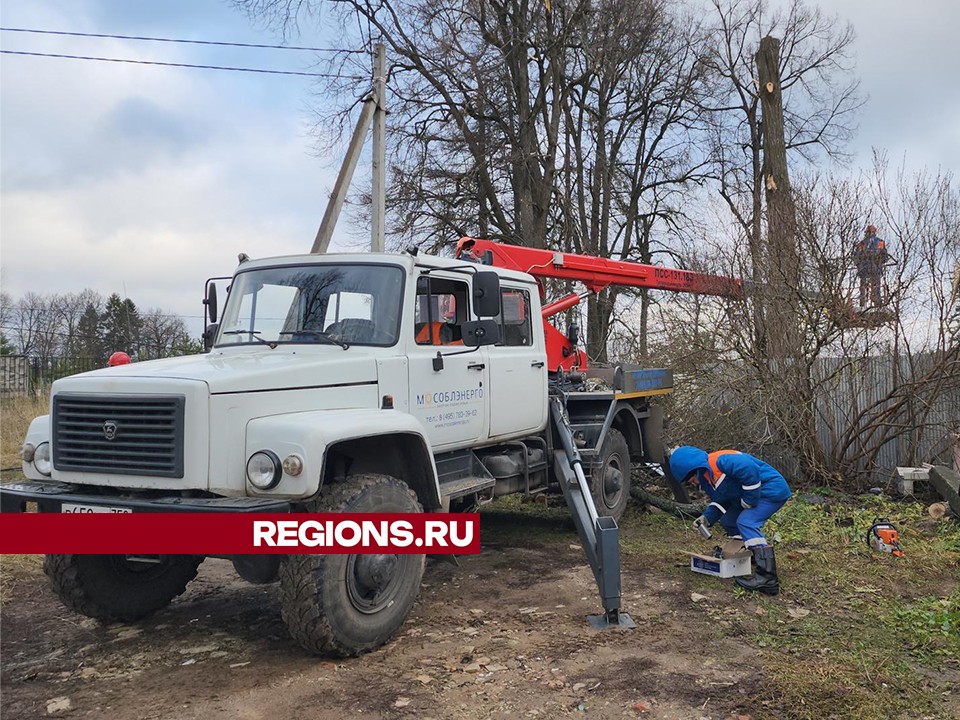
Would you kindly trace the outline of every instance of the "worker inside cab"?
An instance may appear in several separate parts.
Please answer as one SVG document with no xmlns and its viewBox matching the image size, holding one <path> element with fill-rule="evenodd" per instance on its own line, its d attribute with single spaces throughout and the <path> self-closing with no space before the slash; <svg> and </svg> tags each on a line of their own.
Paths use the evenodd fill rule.
<svg viewBox="0 0 960 720">
<path fill-rule="evenodd" d="M 467 321 L 467 286 L 464 282 L 439 278 L 421 277 L 417 285 L 417 299 L 415 315 L 415 342 L 420 345 L 463 345 L 461 324 Z"/>
<path fill-rule="evenodd" d="M 861 307 L 866 307 L 869 298 L 869 302 L 876 307 L 884 304 L 883 290 L 882 286 L 884 267 L 890 257 L 883 240 L 877 234 L 877 226 L 870 224 L 865 227 L 864 237 L 856 242 L 853 249 L 853 260 L 859 279 L 859 299 Z"/>
</svg>

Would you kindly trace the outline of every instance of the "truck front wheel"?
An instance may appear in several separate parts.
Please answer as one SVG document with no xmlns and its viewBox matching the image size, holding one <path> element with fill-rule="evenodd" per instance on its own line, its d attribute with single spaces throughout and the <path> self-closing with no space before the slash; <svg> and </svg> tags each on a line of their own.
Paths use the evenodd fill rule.
<svg viewBox="0 0 960 720">
<path fill-rule="evenodd" d="M 293 638 L 310 653 L 345 657 L 354 656 L 378 648 L 392 638 L 407 617 L 418 595 L 424 568 L 424 556 L 411 554 L 356 554 L 321 555 L 289 555 L 280 568 L 280 583 L 282 616 Z M 386 475 L 364 474 L 350 477 L 344 482 L 324 488 L 320 499 L 311 504 L 308 510 L 315 512 L 358 513 L 370 512 L 413 513 L 422 511 L 415 495 L 405 483 Z"/>
<path fill-rule="evenodd" d="M 618 521 L 625 510 L 630 495 L 631 465 L 628 442 L 617 429 L 609 429 L 601 447 L 599 463 L 593 470 L 591 479 L 592 493 L 598 515 L 612 517 Z"/>
<path fill-rule="evenodd" d="M 203 556 L 183 555 L 165 555 L 133 558 L 125 555 L 45 555 L 44 570 L 53 589 L 65 605 L 78 613 L 107 622 L 129 622 L 143 618 L 164 607 L 185 591 L 187 584 L 196 577 Z"/>
</svg>

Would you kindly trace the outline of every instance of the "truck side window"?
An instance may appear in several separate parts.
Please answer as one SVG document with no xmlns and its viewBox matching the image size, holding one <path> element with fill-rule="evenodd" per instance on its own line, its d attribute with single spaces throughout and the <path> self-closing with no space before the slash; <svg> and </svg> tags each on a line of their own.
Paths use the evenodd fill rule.
<svg viewBox="0 0 960 720">
<path fill-rule="evenodd" d="M 532 332 L 530 312 L 530 299 L 527 290 L 503 288 L 501 292 L 501 313 L 497 320 L 501 326 L 501 346 L 532 346 Z"/>
<path fill-rule="evenodd" d="M 418 279 L 415 312 L 415 342 L 420 345 L 462 345 L 461 324 L 469 319 L 468 308 L 468 288 L 466 283 L 454 280 L 425 276 Z"/>
</svg>

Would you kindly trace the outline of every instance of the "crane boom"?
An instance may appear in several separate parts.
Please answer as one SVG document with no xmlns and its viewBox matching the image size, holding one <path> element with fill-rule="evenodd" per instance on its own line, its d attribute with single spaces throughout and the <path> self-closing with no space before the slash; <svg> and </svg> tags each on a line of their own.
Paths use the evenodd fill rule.
<svg viewBox="0 0 960 720">
<path fill-rule="evenodd" d="M 458 244 L 458 255 L 468 254 L 481 260 L 488 251 L 492 254 L 493 265 L 525 272 L 536 277 L 546 277 L 579 281 L 593 293 L 598 293 L 612 285 L 655 289 L 738 298 L 743 296 L 742 281 L 736 278 L 605 258 L 503 244 L 483 239 L 462 238 Z"/>
<path fill-rule="evenodd" d="M 598 293 L 611 286 L 633 287 L 694 293 L 742 299 L 744 292 L 742 280 L 735 278 L 598 257 L 504 244 L 488 240 L 464 237 L 458 242 L 456 257 L 484 262 L 490 265 L 520 271 L 538 278 L 566 279 L 582 283 L 589 292 L 579 294 L 573 293 L 547 304 L 542 307 L 549 370 L 586 370 L 587 360 L 585 353 L 576 347 L 576 338 L 561 333 L 547 319 L 575 306 L 591 294 Z"/>
</svg>

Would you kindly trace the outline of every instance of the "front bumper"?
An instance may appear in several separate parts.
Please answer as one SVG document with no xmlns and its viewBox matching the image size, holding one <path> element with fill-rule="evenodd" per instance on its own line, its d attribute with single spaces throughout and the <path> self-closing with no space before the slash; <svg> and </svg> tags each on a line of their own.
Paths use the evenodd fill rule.
<svg viewBox="0 0 960 720">
<path fill-rule="evenodd" d="M 0 512 L 26 512 L 28 502 L 36 502 L 40 512 L 60 513 L 64 503 L 129 509 L 135 512 L 167 513 L 176 512 L 284 513 L 291 512 L 290 503 L 282 500 L 242 497 L 191 498 L 176 496 L 140 497 L 116 491 L 106 494 L 86 494 L 84 486 L 57 482 L 25 482 L 0 485 Z"/>
</svg>

